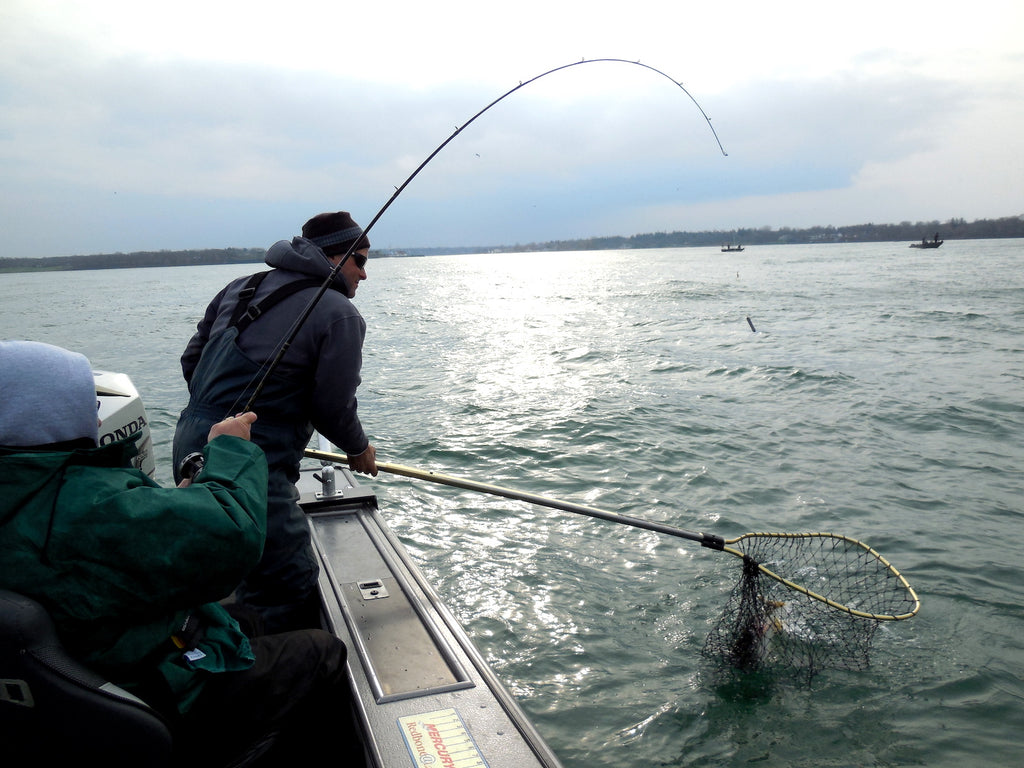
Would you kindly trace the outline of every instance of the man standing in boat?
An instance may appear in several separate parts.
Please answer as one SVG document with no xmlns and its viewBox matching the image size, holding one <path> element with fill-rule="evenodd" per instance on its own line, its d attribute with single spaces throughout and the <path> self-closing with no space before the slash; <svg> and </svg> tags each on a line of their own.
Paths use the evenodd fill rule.
<svg viewBox="0 0 1024 768">
<path fill-rule="evenodd" d="M 211 302 L 180 360 L 191 398 L 179 418 L 173 448 L 176 472 L 188 455 L 200 448 L 210 425 L 244 405 L 304 310 L 352 246 L 352 251 L 298 331 L 274 371 L 266 379 L 254 405 L 261 417 L 252 430 L 252 440 L 266 452 L 269 467 L 268 526 L 266 547 L 259 565 L 236 590 L 236 600 L 260 613 L 269 631 L 282 631 L 318 623 L 316 591 L 318 568 L 296 490 L 300 461 L 314 429 L 347 453 L 352 469 L 376 476 L 375 449 L 365 434 L 357 412 L 356 391 L 360 381 L 365 322 L 351 300 L 363 279 L 370 242 L 348 212 L 321 213 L 303 224 L 302 237 L 277 242 L 268 250 L 264 261 L 273 269 L 231 281 Z"/>
</svg>

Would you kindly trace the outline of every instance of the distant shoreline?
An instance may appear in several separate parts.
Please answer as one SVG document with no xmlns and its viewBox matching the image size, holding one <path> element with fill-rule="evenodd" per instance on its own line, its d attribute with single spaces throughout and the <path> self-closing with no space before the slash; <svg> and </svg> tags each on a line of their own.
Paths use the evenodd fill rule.
<svg viewBox="0 0 1024 768">
<path fill-rule="evenodd" d="M 27 258 L 10 258 L 0 257 L 0 274 L 42 271 L 54 272 L 132 268 L 215 265 L 224 264 L 252 264 L 263 263 L 266 250 L 257 248 L 235 249 L 210 249 L 102 254 L 82 256 Z M 403 253 L 378 252 L 373 254 L 374 258 L 411 257 L 423 255 Z"/>
<path fill-rule="evenodd" d="M 1024 215 L 997 219 L 983 219 L 968 223 L 962 219 L 952 219 L 946 222 L 903 222 L 899 224 L 866 224 L 843 227 L 823 226 L 802 229 L 788 228 L 744 228 L 727 231 L 653 233 L 510 245 L 492 246 L 374 250 L 371 255 L 376 258 L 453 254 L 489 254 L 556 251 L 633 249 L 720 246 L 724 244 L 745 245 L 893 242 L 917 242 L 939 235 L 943 240 L 1024 238 Z M 262 263 L 266 250 L 262 248 L 227 248 L 219 249 L 170 250 L 35 258 L 0 257 L 0 273 L 39 271 L 60 271 L 250 263 Z"/>
</svg>

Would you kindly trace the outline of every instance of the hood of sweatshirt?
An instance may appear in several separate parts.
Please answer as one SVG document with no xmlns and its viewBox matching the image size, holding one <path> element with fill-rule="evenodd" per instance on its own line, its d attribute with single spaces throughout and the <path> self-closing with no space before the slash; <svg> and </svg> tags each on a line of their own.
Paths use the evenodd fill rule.
<svg viewBox="0 0 1024 768">
<path fill-rule="evenodd" d="M 265 262 L 268 266 L 295 272 L 325 280 L 335 267 L 321 249 L 305 238 L 295 237 L 291 241 L 283 240 L 274 243 L 267 251 Z M 342 291 L 345 295 L 349 295 L 349 286 L 339 270 L 332 281 L 333 285 Z"/>
</svg>

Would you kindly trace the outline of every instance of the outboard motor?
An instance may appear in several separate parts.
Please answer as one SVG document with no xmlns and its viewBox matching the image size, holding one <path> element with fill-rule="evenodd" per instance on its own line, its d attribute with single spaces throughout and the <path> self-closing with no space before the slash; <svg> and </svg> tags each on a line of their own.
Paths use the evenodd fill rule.
<svg viewBox="0 0 1024 768">
<path fill-rule="evenodd" d="M 96 382 L 97 398 L 99 403 L 98 416 L 100 420 L 99 435 L 99 444 L 104 445 L 127 437 L 137 432 L 143 433 L 137 442 L 139 452 L 132 460 L 133 465 L 153 477 L 156 469 L 151 432 L 147 415 L 140 396 L 127 374 L 98 371 L 93 371 Z"/>
</svg>

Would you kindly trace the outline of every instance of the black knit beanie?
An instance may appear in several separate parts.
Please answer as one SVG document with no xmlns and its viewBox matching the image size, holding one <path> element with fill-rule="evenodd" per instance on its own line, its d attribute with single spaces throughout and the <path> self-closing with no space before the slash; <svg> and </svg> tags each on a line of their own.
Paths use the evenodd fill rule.
<svg viewBox="0 0 1024 768">
<path fill-rule="evenodd" d="M 328 257 L 343 255 L 356 242 L 353 251 L 369 248 L 370 244 L 361 227 L 353 220 L 348 212 L 340 211 L 329 213 L 321 213 L 307 221 L 302 228 L 302 236 L 321 248 Z"/>
</svg>

